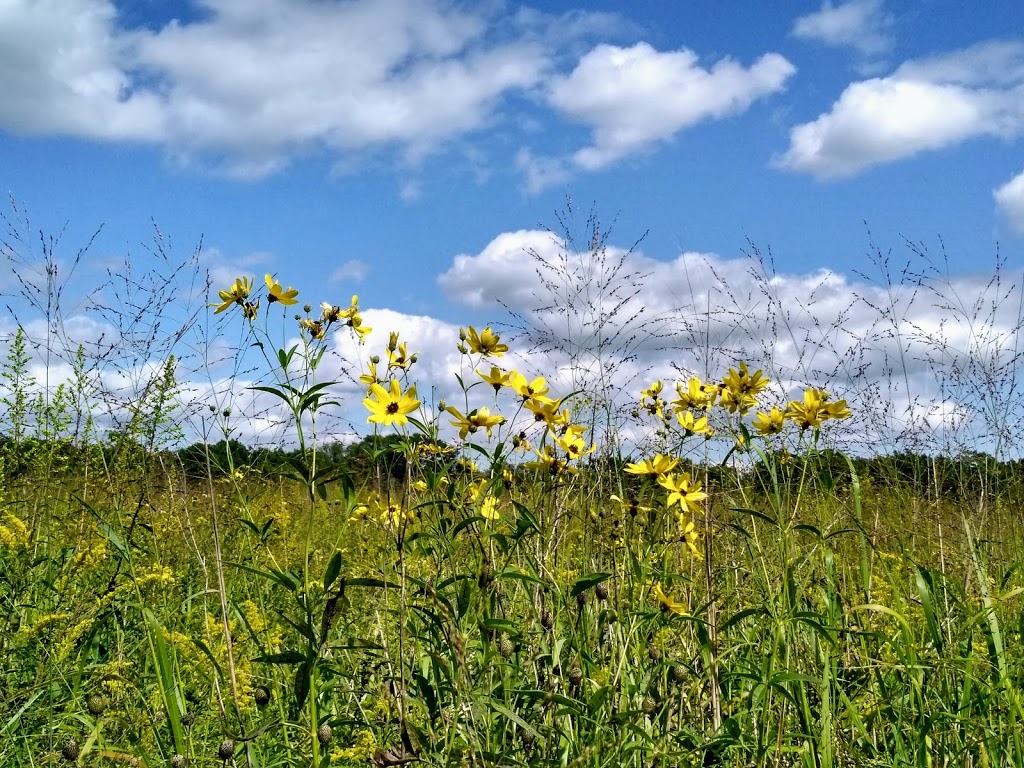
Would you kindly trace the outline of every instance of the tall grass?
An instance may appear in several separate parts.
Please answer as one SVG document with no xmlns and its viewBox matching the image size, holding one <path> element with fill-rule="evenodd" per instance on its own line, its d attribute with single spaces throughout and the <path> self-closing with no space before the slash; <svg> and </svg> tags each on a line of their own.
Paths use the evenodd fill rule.
<svg viewBox="0 0 1024 768">
<path fill-rule="evenodd" d="M 93 300 L 112 336 L 82 341 L 67 334 L 57 241 L 44 240 L 40 261 L 31 263 L 27 226 L 16 209 L 3 247 L 21 271 L 37 262 L 46 280 L 21 283 L 29 318 L 18 318 L 0 372 L 8 427 L 0 452 L 0 762 L 5 765 L 445 765 L 679 766 L 1024 765 L 1020 686 L 1024 671 L 1019 466 L 1007 462 L 1018 448 L 1020 291 L 1008 285 L 1003 263 L 973 298 L 955 296 L 941 276 L 890 271 L 888 256 L 874 253 L 884 286 L 816 324 L 831 276 L 797 304 L 784 298 L 769 255 L 752 247 L 749 276 L 693 284 L 692 304 L 655 317 L 633 311 L 646 277 L 591 216 L 580 257 L 568 239 L 560 261 L 539 260 L 541 313 L 512 316 L 512 348 L 530 352 L 538 370 L 511 379 L 498 339 L 469 328 L 463 335 L 456 402 L 414 404 L 419 359 L 397 334 L 357 373 L 373 408 L 400 393 L 362 444 L 335 461 L 320 432 L 340 390 L 322 363 L 344 336 L 362 339 L 359 305 L 302 309 L 300 326 L 279 330 L 291 297 L 272 280 L 263 290 L 238 280 L 218 297 L 191 280 L 200 253 L 178 265 L 157 231 L 150 273 L 121 272 Z M 244 415 L 215 382 L 190 402 L 196 375 L 210 359 L 202 304 L 210 299 L 256 357 L 233 362 L 234 375 L 282 404 L 299 446 L 259 466 L 232 440 Z M 923 327 L 909 309 L 929 296 L 949 323 Z M 863 441 L 884 431 L 904 454 L 869 458 Z M 642 368 L 660 355 L 672 359 L 681 389 Z M 941 384 L 932 403 L 913 391 L 924 368 Z M 181 425 L 202 437 L 200 453 L 175 451 Z M 847 318 L 875 312 L 866 335 L 849 337 Z M 549 362 L 568 360 L 571 376 L 535 380 Z M 890 379 L 866 375 L 877 360 L 893 362 Z M 56 371 L 64 362 L 65 381 L 38 381 L 33 371 Z M 961 410 L 935 428 L 935 403 Z M 780 407 L 778 429 L 768 427 L 771 406 Z"/>
</svg>

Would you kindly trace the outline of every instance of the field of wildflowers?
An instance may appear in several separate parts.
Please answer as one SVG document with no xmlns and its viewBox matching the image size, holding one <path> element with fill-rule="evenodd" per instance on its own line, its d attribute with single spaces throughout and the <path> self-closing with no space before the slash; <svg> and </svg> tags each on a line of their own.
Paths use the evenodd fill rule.
<svg viewBox="0 0 1024 768">
<path fill-rule="evenodd" d="M 432 402 L 417 389 L 418 354 L 394 331 L 357 373 L 368 434 L 369 459 L 358 465 L 329 460 L 318 426 L 340 403 L 322 364 L 335 336 L 368 341 L 358 303 L 301 305 L 300 292 L 268 273 L 263 283 L 241 275 L 209 305 L 238 328 L 259 359 L 254 390 L 277 401 L 289 416 L 297 448 L 273 470 L 236 460 L 229 449 L 216 469 L 207 444 L 205 473 L 187 472 L 164 441 L 175 425 L 175 358 L 153 372 L 119 431 L 99 437 L 89 422 L 87 360 L 49 396 L 35 396 L 20 330 L 3 366 L 7 428 L 0 464 L 0 761 L 3 765 L 290 766 L 851 766 L 1024 765 L 1024 589 L 1019 484 L 976 462 L 930 462 L 910 478 L 831 449 L 830 436 L 856 415 L 846 401 L 814 386 L 781 401 L 758 360 L 737 360 L 712 376 L 647 381 L 638 387 L 627 417 L 647 429 L 627 454 L 610 437 L 617 425 L 590 390 L 557 392 L 545 376 L 504 365 L 511 347 L 494 328 L 467 327 L 450 342 L 461 358 L 458 402 Z"/>
</svg>

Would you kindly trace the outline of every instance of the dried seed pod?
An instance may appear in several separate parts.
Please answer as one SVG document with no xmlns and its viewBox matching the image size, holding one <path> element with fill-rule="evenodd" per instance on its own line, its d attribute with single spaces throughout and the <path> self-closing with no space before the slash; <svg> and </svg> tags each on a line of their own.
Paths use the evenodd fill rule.
<svg viewBox="0 0 1024 768">
<path fill-rule="evenodd" d="M 673 666 L 671 671 L 673 680 L 677 683 L 680 684 L 684 682 L 686 678 L 686 671 L 682 664 L 677 664 Z"/>
<path fill-rule="evenodd" d="M 554 620 L 553 616 L 550 611 L 545 609 L 542 613 L 540 619 L 541 626 L 546 630 L 551 630 L 554 624 Z"/>
<path fill-rule="evenodd" d="M 526 747 L 532 746 L 535 741 L 535 735 L 533 731 L 525 728 L 520 730 L 520 735 L 519 737 L 522 744 Z"/>
<path fill-rule="evenodd" d="M 171 759 L 170 764 L 171 768 L 186 768 L 187 764 L 187 760 L 183 755 L 179 754 L 175 754 Z"/>
<path fill-rule="evenodd" d="M 232 758 L 234 754 L 234 745 L 233 741 L 229 739 L 225 739 L 221 743 L 218 749 L 218 756 L 221 760 L 226 761 Z"/>
<path fill-rule="evenodd" d="M 609 595 L 609 591 L 608 587 L 606 583 L 603 582 L 596 585 L 595 590 L 595 594 L 598 599 L 603 601 L 607 599 Z"/>
<path fill-rule="evenodd" d="M 72 737 L 68 737 L 62 744 L 61 755 L 68 762 L 76 762 L 80 754 L 80 747 L 76 740 Z"/>
<path fill-rule="evenodd" d="M 263 709 L 269 704 L 270 698 L 270 691 L 264 686 L 258 686 L 253 692 L 253 698 L 256 705 L 259 709 Z"/>
<path fill-rule="evenodd" d="M 322 723 L 317 731 L 317 739 L 321 745 L 326 745 L 331 741 L 333 734 L 331 726 L 327 723 Z"/>
<path fill-rule="evenodd" d="M 501 656 L 507 659 L 513 655 L 514 651 L 514 646 L 507 633 L 502 633 L 498 642 L 498 649 Z"/>
<path fill-rule="evenodd" d="M 579 686 L 583 679 L 583 673 L 581 668 L 577 665 L 573 665 L 569 670 L 568 674 L 568 678 L 570 682 L 574 687 Z"/>
<path fill-rule="evenodd" d="M 649 658 L 653 661 L 659 661 L 662 657 L 662 653 L 661 649 L 656 646 L 652 645 L 648 647 L 648 654 Z"/>
<path fill-rule="evenodd" d="M 89 697 L 87 704 L 88 712 L 94 716 L 99 716 L 107 709 L 108 705 L 107 699 L 101 695 L 95 694 Z"/>
<path fill-rule="evenodd" d="M 652 696 L 648 695 L 644 699 L 642 705 L 642 709 L 645 714 L 650 715 L 654 713 L 657 709 L 657 702 Z"/>
</svg>

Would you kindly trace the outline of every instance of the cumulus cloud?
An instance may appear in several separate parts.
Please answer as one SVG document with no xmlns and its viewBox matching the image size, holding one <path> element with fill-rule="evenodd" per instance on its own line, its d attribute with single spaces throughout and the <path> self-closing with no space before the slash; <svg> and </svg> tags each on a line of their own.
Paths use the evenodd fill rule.
<svg viewBox="0 0 1024 768">
<path fill-rule="evenodd" d="M 789 149 L 774 161 L 779 167 L 811 174 L 821 180 L 855 175 L 863 170 L 929 150 L 937 150 L 975 137 L 990 136 L 1011 139 L 1024 132 L 1024 43 L 986 43 L 940 56 L 906 62 L 890 76 L 851 83 L 827 112 L 812 121 L 791 128 Z"/>
<path fill-rule="evenodd" d="M 890 49 L 894 42 L 891 32 L 894 20 L 883 8 L 882 0 L 854 0 L 836 5 L 826 0 L 818 11 L 799 17 L 794 23 L 792 34 L 798 38 L 817 41 L 831 46 L 852 47 L 865 56 L 873 56 L 884 53 Z"/>
<path fill-rule="evenodd" d="M 257 177 L 276 171 L 297 154 L 325 149 L 337 155 L 382 147 L 396 147 L 410 160 L 418 159 L 447 140 L 478 129 L 490 118 L 503 93 L 536 85 L 550 64 L 541 44 L 529 40 L 493 41 L 488 16 L 436 0 L 356 0 L 346 3 L 204 0 L 202 18 L 171 22 L 158 29 L 119 27 L 115 5 L 107 0 L 15 0 L 0 7 L 0 60 L 7 75 L 0 84 L 0 126 L 30 134 L 67 134 L 106 140 L 130 139 L 161 144 L 180 157 L 218 157 L 237 175 Z"/>
<path fill-rule="evenodd" d="M 702 68 L 695 53 L 688 49 L 660 52 L 644 42 L 627 48 L 611 45 L 599 45 L 584 55 L 570 75 L 554 78 L 549 86 L 548 99 L 550 104 L 567 117 L 592 127 L 594 143 L 577 151 L 572 158 L 574 165 L 584 170 L 598 170 L 626 156 L 670 139 L 678 132 L 703 120 L 718 119 L 744 111 L 756 100 L 781 90 L 795 69 L 784 57 L 774 53 L 765 54 L 748 68 L 730 59 L 722 59 L 709 68 Z"/>
<path fill-rule="evenodd" d="M 1024 171 L 995 190 L 993 194 L 998 207 L 1006 217 L 1015 231 L 1024 234 Z"/>
</svg>

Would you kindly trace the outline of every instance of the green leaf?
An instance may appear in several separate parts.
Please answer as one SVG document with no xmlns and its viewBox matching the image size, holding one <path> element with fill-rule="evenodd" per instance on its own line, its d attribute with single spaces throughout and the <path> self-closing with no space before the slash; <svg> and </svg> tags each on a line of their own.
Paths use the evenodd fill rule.
<svg viewBox="0 0 1024 768">
<path fill-rule="evenodd" d="M 341 552 L 336 550 L 326 568 L 323 579 L 324 591 L 328 593 L 340 574 L 343 563 L 343 558 Z"/>
<path fill-rule="evenodd" d="M 601 583 L 610 578 L 611 574 L 603 572 L 598 572 L 585 575 L 577 579 L 574 583 L 570 591 L 570 597 L 575 597 L 587 590 Z"/>
</svg>

